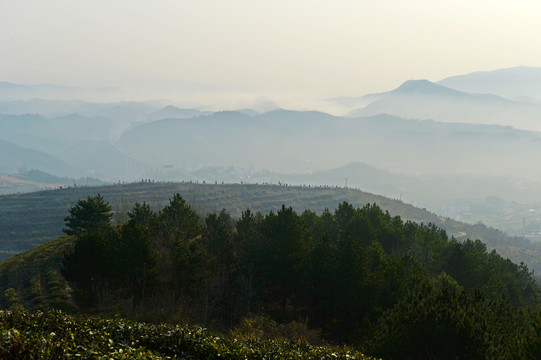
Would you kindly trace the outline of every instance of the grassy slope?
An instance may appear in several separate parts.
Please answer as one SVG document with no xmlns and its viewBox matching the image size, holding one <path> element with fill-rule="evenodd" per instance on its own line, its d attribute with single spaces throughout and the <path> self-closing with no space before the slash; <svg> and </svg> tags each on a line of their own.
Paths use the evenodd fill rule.
<svg viewBox="0 0 541 360">
<path fill-rule="evenodd" d="M 65 252 L 70 249 L 73 243 L 70 237 L 64 236 L 48 242 L 31 250 L 13 257 L 0 263 L 0 288 L 2 292 L 0 296 L 0 308 L 23 306 L 29 309 L 54 309 L 73 310 L 77 308 L 71 297 L 71 291 L 66 281 L 61 274 L 61 260 Z"/>
<path fill-rule="evenodd" d="M 168 199 L 178 192 L 193 206 L 202 213 L 227 209 L 234 217 L 238 217 L 247 208 L 264 213 L 279 209 L 282 204 L 293 206 L 298 212 L 308 208 L 319 213 L 326 207 L 333 209 L 341 202 L 347 200 L 356 206 L 376 202 L 393 213 L 416 220 L 429 221 L 436 221 L 437 217 L 431 214 L 402 203 L 374 195 L 350 189 L 336 188 L 323 188 L 291 187 L 271 185 L 245 185 L 235 184 L 225 185 L 178 183 L 147 183 L 140 183 L 93 187 L 68 188 L 17 195 L 0 196 L 0 250 L 26 250 L 62 235 L 63 219 L 68 213 L 68 209 L 80 199 L 100 193 L 110 202 L 115 212 L 124 213 L 130 209 L 136 201 L 150 203 L 154 209 L 159 209 L 168 203 Z"/>
<path fill-rule="evenodd" d="M 15 253 L 28 250 L 62 235 L 63 219 L 68 213 L 68 209 L 80 199 L 100 193 L 110 202 L 116 214 L 116 220 L 120 222 L 125 221 L 125 213 L 130 210 L 136 201 L 149 203 L 156 211 L 168 203 L 168 199 L 178 192 L 199 212 L 204 213 L 226 209 L 235 217 L 240 216 L 241 212 L 247 208 L 264 213 L 279 209 L 282 205 L 291 206 L 298 212 L 309 209 L 319 213 L 326 208 L 333 210 L 343 201 L 347 201 L 360 208 L 367 203 L 376 203 L 383 209 L 404 219 L 427 223 L 433 223 L 447 230 L 449 234 L 459 238 L 479 238 L 487 242 L 489 248 L 496 248 L 500 254 L 517 262 L 523 261 L 538 273 L 541 271 L 541 251 L 519 243 L 517 239 L 508 239 L 503 233 L 478 226 L 461 223 L 439 217 L 432 213 L 398 201 L 353 189 L 339 188 L 323 188 L 268 185 L 215 184 L 163 183 L 140 182 L 131 184 L 123 184 L 93 187 L 75 187 L 17 195 L 0 196 L 0 260 L 7 259 Z"/>
</svg>

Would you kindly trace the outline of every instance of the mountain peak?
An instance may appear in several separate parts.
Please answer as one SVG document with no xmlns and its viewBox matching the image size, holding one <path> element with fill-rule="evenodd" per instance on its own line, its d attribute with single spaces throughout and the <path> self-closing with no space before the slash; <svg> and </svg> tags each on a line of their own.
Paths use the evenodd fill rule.
<svg viewBox="0 0 541 360">
<path fill-rule="evenodd" d="M 405 94 L 418 93 L 434 95 L 457 95 L 461 92 L 454 90 L 450 89 L 440 85 L 436 84 L 424 79 L 420 80 L 409 80 L 405 82 L 396 89 L 391 92 L 394 93 L 400 93 Z"/>
<path fill-rule="evenodd" d="M 408 80 L 403 83 L 403 84 L 399 86 L 399 89 L 405 89 L 412 88 L 425 87 L 429 86 L 434 85 L 433 83 L 428 80 L 424 79 L 415 80 L 411 79 L 413 80 Z"/>
</svg>

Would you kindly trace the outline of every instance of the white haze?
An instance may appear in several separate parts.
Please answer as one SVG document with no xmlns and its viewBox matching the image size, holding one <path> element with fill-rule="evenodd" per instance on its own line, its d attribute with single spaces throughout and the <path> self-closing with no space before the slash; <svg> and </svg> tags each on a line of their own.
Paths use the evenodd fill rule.
<svg viewBox="0 0 541 360">
<path fill-rule="evenodd" d="M 211 104 L 215 110 L 244 106 L 261 96 L 271 99 L 284 108 L 317 109 L 337 113 L 340 109 L 315 100 L 385 91 L 396 87 L 409 78 L 436 81 L 451 75 L 523 65 L 539 66 L 541 35 L 538 24 L 541 4 L 535 1 L 460 1 L 447 2 L 423 0 L 331 1 L 326 0 L 272 1 L 234 0 L 230 1 L 210 0 L 193 1 L 179 0 L 163 0 L 155 2 L 124 0 L 82 2 L 63 0 L 0 1 L 0 47 L 2 51 L 0 81 L 27 84 L 48 83 L 92 89 L 107 86 L 122 90 L 88 98 L 103 101 L 165 99 L 190 106 Z"/>
</svg>

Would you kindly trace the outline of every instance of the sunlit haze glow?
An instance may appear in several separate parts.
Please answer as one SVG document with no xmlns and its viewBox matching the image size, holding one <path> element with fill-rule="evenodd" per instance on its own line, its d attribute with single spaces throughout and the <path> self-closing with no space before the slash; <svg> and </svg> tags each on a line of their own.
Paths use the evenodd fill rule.
<svg viewBox="0 0 541 360">
<path fill-rule="evenodd" d="M 231 0 L 169 1 L 99 0 L 88 2 L 60 0 L 40 1 L 0 1 L 0 38 L 1 54 L 0 81 L 27 84 L 47 83 L 88 88 L 111 86 L 123 90 L 115 96 L 136 99 L 166 98 L 192 105 L 204 105 L 227 108 L 247 106 L 257 97 L 266 97 L 288 108 L 312 108 L 319 99 L 338 96 L 355 96 L 392 89 L 409 79 L 425 78 L 434 81 L 453 75 L 522 65 L 539 67 L 541 56 L 540 3 L 536 1 L 431 1 L 427 0 L 327 1 L 320 0 L 276 1 Z"/>
</svg>

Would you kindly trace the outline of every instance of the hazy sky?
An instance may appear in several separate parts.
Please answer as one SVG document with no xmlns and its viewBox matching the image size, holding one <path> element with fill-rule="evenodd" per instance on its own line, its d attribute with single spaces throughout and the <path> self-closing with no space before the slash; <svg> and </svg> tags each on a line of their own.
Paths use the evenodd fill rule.
<svg viewBox="0 0 541 360">
<path fill-rule="evenodd" d="M 494 0 L 490 1 L 388 0 L 288 0 L 172 0 L 168 1 L 108 0 L 79 1 L 73 0 L 0 0 L 0 81 L 19 83 L 49 83 L 85 87 L 111 86 L 148 92 L 150 97 L 167 94 L 195 101 L 233 101 L 254 96 L 264 96 L 274 99 L 281 105 L 291 106 L 304 100 L 346 95 L 357 96 L 391 89 L 411 78 L 425 78 L 436 81 L 451 75 L 516 66 L 541 66 L 541 2 L 525 0 L 515 1 Z"/>
</svg>

